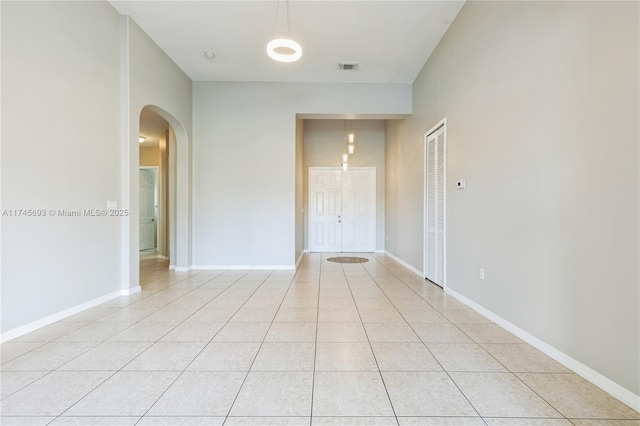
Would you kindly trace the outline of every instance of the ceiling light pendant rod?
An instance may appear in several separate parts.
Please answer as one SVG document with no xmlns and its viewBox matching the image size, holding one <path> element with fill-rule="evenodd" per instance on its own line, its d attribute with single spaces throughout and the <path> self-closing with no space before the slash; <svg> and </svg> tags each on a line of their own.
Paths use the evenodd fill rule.
<svg viewBox="0 0 640 426">
<path fill-rule="evenodd" d="M 290 5 L 289 0 L 284 0 L 286 1 L 287 21 L 287 35 L 291 40 L 292 34 L 291 28 L 290 9 Z"/>
<path fill-rule="evenodd" d="M 300 59 L 302 55 L 302 49 L 300 45 L 291 38 L 291 22 L 289 0 L 286 0 L 287 38 L 273 38 L 267 45 L 267 54 L 273 59 L 280 62 L 294 62 Z M 274 22 L 272 37 L 275 37 L 275 33 L 279 9 L 280 0 L 278 0 Z"/>
<path fill-rule="evenodd" d="M 275 36 L 276 27 L 277 23 L 277 19 L 279 11 L 280 0 L 278 0 L 277 3 L 275 16 L 274 17 L 274 21 L 272 31 L 272 38 L 276 37 Z"/>
</svg>

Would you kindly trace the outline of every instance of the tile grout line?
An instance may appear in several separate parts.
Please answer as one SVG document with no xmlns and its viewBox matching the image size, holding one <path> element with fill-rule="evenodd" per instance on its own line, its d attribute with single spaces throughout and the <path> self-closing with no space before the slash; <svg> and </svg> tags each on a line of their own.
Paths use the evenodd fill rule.
<svg viewBox="0 0 640 426">
<path fill-rule="evenodd" d="M 317 359 L 318 337 L 319 320 L 320 304 L 320 299 L 322 275 L 322 254 L 320 260 L 318 267 L 318 286 L 316 308 L 316 326 L 314 344 L 313 372 L 312 377 L 311 400 L 311 407 L 309 419 L 309 425 L 312 426 L 313 420 L 313 411 L 314 405 L 315 387 L 316 365 Z M 306 259 L 307 257 L 306 252 L 304 255 Z"/>
<path fill-rule="evenodd" d="M 128 365 L 145 352 L 156 343 L 178 326 L 183 323 L 181 321 L 178 325 L 160 337 L 148 347 L 139 354 L 132 359 L 121 367 L 113 372 L 113 374 L 108 377 L 97 386 L 83 396 L 70 406 L 67 408 L 54 419 L 54 421 L 58 418 L 62 417 L 62 416 L 85 398 L 108 380 L 120 372 Z M 163 306 L 167 306 L 177 300 L 185 296 L 206 283 L 216 278 L 213 278 L 203 283 L 199 286 L 186 293 L 173 301 Z M 164 394 L 173 383 L 179 378 L 181 374 L 178 374 L 178 375 L 172 382 L 165 390 L 160 397 Z M 132 324 L 131 326 L 137 324 L 141 321 L 147 317 L 145 317 Z M 99 343 L 95 346 L 90 349 L 93 349 L 106 341 L 107 340 L 104 341 Z M 170 287 L 183 281 L 185 280 L 181 280 L 168 287 Z M 145 413 L 149 411 L 149 409 L 155 405 L 156 400 Z M 82 354 L 80 354 L 69 362 L 70 362 L 82 355 Z M 140 417 L 140 419 L 134 424 L 136 424 L 141 420 L 144 415 Z M 218 295 L 222 293 L 226 290 L 226 289 L 224 290 L 213 298 L 220 296 Z M 67 364 L 68 364 L 68 362 L 66 363 L 61 366 L 61 367 Z M 196 277 L 197 274 L 192 275 Z M 83 354 L 89 352 L 87 351 L 83 353 Z M 198 309 L 198 310 L 203 308 L 202 307 Z M 162 309 L 163 308 L 159 308 L 158 310 Z M 224 274 L 220 274 L 218 276 L 222 275 Z M 234 283 L 238 281 L 237 279 Z M 163 291 L 165 290 L 161 290 L 159 292 Z M 126 328 L 123 330 L 122 331 L 126 330 Z M 54 371 L 58 371 L 60 370 L 56 370 Z M 227 287 L 228 288 L 231 286 Z M 74 370 L 69 370 L 72 371 Z M 165 371 L 167 370 L 162 370 Z"/>
<path fill-rule="evenodd" d="M 382 373 L 380 367 L 365 326 L 357 304 L 350 284 L 349 283 L 349 279 L 346 274 L 344 269 L 344 265 L 340 264 L 341 268 L 347 284 L 349 291 L 357 312 L 360 319 L 360 324 L 364 331 L 369 347 L 375 362 L 378 370 L 378 374 L 381 380 L 387 396 L 389 402 L 397 425 L 399 425 L 398 417 Z"/>
<path fill-rule="evenodd" d="M 59 371 L 88 371 L 86 370 L 60 370 L 60 368 L 66 365 L 94 349 L 100 345 L 108 341 L 109 339 L 146 318 L 161 309 L 161 307 L 142 318 L 125 328 L 117 332 L 113 335 L 103 340 L 98 341 L 93 345 L 89 347 L 84 351 L 78 354 L 66 362 L 55 368 L 51 370 L 8 370 L 11 371 L 48 371 L 47 373 L 23 386 L 10 394 L 5 396 L 2 400 L 6 399 L 36 382 L 44 378 L 54 372 Z M 76 343 L 95 343 L 91 341 L 85 342 L 75 342 L 71 341 L 67 342 L 62 341 L 58 342 L 58 338 L 59 339 L 68 335 L 74 332 L 84 328 L 92 324 L 101 323 L 97 320 L 93 320 L 84 325 L 71 330 L 67 333 L 63 334 L 55 339 L 45 342 L 41 345 L 13 359 L 16 359 L 48 344 L 55 343 L 63 344 Z M 94 388 L 73 404 L 56 416 L 54 420 L 61 416 L 81 400 L 85 398 L 88 394 L 92 392 L 103 383 L 114 375 L 122 369 L 117 370 L 92 370 L 95 371 L 115 371 L 112 375 L 108 377 Z M 135 301 L 137 302 L 120 307 L 111 313 L 98 318 L 99 319 L 120 311 L 125 310 L 140 301 Z M 187 279 L 186 278 L 172 284 L 166 288 L 155 292 L 148 296 L 158 293 L 183 281 Z M 59 323 L 70 322 L 73 321 L 68 321 L 60 320 L 53 324 Z M 174 301 L 179 299 L 184 296 L 191 292 L 188 292 L 176 299 Z M 199 287 L 197 287 L 191 290 L 193 291 Z M 165 305 L 166 306 L 173 302 L 173 301 Z M 223 274 L 219 274 L 215 277 L 222 275 Z M 123 296 L 128 298 L 131 296 Z M 209 282 L 214 279 L 213 277 Z M 93 308 L 99 307 L 99 305 Z M 39 343 L 38 341 L 33 343 Z M 152 343 L 149 347 L 153 345 Z M 194 274 L 193 276 L 198 275 Z M 147 350 L 145 349 L 143 352 Z"/>
<path fill-rule="evenodd" d="M 8 417 L 28 418 L 45 417 L 54 417 L 47 424 L 53 423 L 66 412 L 101 386 L 128 365 L 148 350 L 152 346 L 159 342 L 176 328 L 185 323 L 190 318 L 206 306 L 206 304 L 197 309 L 186 318 L 180 322 L 172 329 L 154 341 L 148 342 L 151 344 L 122 367 L 109 376 L 110 370 L 61 370 L 59 369 L 99 346 L 104 343 L 109 341 L 110 338 L 100 341 L 94 345 L 90 344 L 94 342 L 77 342 L 80 343 L 88 343 L 91 347 L 55 369 L 51 370 L 8 370 L 11 372 L 43 372 L 43 375 L 23 386 L 19 389 L 6 396 L 3 400 L 17 393 L 39 381 L 49 376 L 51 373 L 59 371 L 63 372 L 86 371 L 98 371 L 106 373 L 107 377 L 81 398 L 60 414 L 51 416 L 34 414 L 28 415 L 23 415 L 5 416 Z M 397 282 L 394 279 L 391 286 L 383 283 L 381 287 L 374 275 L 377 275 L 374 270 L 373 274 L 364 264 L 358 266 L 362 266 L 372 280 L 374 285 L 381 291 L 400 316 L 414 333 L 417 334 L 414 328 L 396 306 L 394 300 L 400 301 L 403 300 L 402 296 L 408 297 L 401 293 L 397 298 L 394 287 L 397 284 L 402 284 L 418 296 L 417 300 L 421 300 L 434 309 L 441 315 L 443 311 L 437 308 L 428 300 L 433 299 L 433 303 L 438 302 L 434 299 L 435 294 L 427 293 L 421 296 L 418 283 L 411 281 L 411 285 L 404 281 L 409 277 L 401 278 L 402 274 L 398 275 L 394 272 L 393 266 L 395 262 L 388 267 L 381 261 L 373 256 L 376 263 L 380 265 L 385 270 L 392 276 L 396 278 Z M 589 419 L 593 419 L 590 417 L 586 417 L 570 419 L 562 414 L 551 404 L 536 392 L 522 379 L 515 374 L 524 373 L 530 373 L 550 375 L 575 375 L 572 371 L 562 372 L 555 372 L 551 371 L 535 372 L 528 371 L 522 372 L 515 372 L 509 369 L 483 346 L 487 344 L 491 344 L 491 342 L 480 343 L 479 341 L 471 337 L 458 326 L 458 323 L 453 323 L 450 319 L 445 316 L 446 320 L 463 334 L 470 338 L 469 345 L 474 344 L 478 346 L 492 358 L 506 369 L 504 372 L 476 371 L 480 373 L 499 374 L 510 374 L 516 377 L 523 384 L 558 413 L 563 418 L 557 417 L 550 417 L 514 416 L 508 418 L 528 419 L 532 418 L 545 419 L 561 419 L 566 420 L 571 424 L 575 424 L 576 420 Z M 384 381 L 380 367 L 370 339 L 357 303 L 355 295 L 360 294 L 358 297 L 367 297 L 366 291 L 369 287 L 370 283 L 364 281 L 365 286 L 363 286 L 355 293 L 354 292 L 356 281 L 352 289 L 350 280 L 347 271 L 352 267 L 341 265 L 343 275 L 346 277 L 348 287 L 351 295 L 351 299 L 354 301 L 356 309 L 360 318 L 360 323 L 364 330 L 371 351 L 378 367 L 378 371 L 381 377 L 397 423 L 400 418 L 407 417 L 429 418 L 439 416 L 397 416 Z M 50 343 L 55 343 L 57 339 L 64 337 L 76 331 L 93 324 L 108 323 L 99 320 L 114 313 L 125 311 L 134 305 L 143 301 L 147 298 L 152 297 L 179 285 L 196 277 L 203 272 L 188 275 L 183 279 L 154 292 L 135 302 L 124 306 L 119 307 L 112 312 L 102 316 L 79 327 L 75 328 L 67 333 L 62 335 L 51 341 L 42 342 L 33 342 L 42 344 L 6 362 L 8 362 L 21 357 Z M 173 385 L 182 375 L 187 369 L 202 352 L 213 340 L 226 325 L 230 323 L 233 318 L 265 284 L 269 284 L 266 282 L 273 273 L 275 272 L 273 270 L 255 289 L 240 306 L 227 320 L 223 325 L 205 345 L 200 351 L 187 365 L 184 369 L 178 370 L 155 370 L 158 371 L 168 372 L 180 371 L 175 380 L 166 388 L 162 394 L 150 407 L 145 414 L 146 415 L 149 411 Z M 186 283 L 190 286 L 195 285 L 197 286 L 190 289 L 185 288 L 185 290 L 190 290 L 185 293 L 165 304 L 149 312 L 146 316 L 139 319 L 127 327 L 128 328 L 143 321 L 143 320 L 183 298 L 206 285 L 206 283 L 216 280 L 212 278 L 201 283 Z M 318 337 L 320 305 L 321 283 L 321 279 L 322 259 L 320 262 L 320 269 L 318 272 L 318 299 L 316 303 L 317 312 L 316 313 L 316 332 L 314 358 L 311 405 L 313 410 L 313 401 L 315 382 L 315 366 L 317 351 L 317 341 Z M 252 367 L 256 361 L 263 344 L 266 343 L 267 336 L 275 321 L 277 314 L 283 306 L 283 303 L 292 286 L 294 279 L 291 280 L 283 298 L 280 302 L 278 309 L 272 318 L 270 324 L 250 367 L 245 377 L 245 381 Z M 241 281 L 242 278 L 251 273 L 251 270 L 235 281 L 223 290 L 214 296 L 208 303 L 215 299 L 227 290 L 233 287 L 233 285 Z M 488 419 L 505 418 L 507 417 L 493 416 L 480 417 L 464 416 L 442 416 L 445 417 L 459 417 L 478 418 L 486 424 Z M 420 337 L 422 344 L 448 376 L 450 372 L 444 369 L 437 358 L 433 354 L 425 342 Z M 137 425 L 145 416 L 128 416 L 125 414 L 115 414 L 109 415 L 98 416 L 104 418 L 125 416 L 128 417 L 139 417 L 136 421 Z M 215 417 L 222 418 L 222 416 L 205 416 L 189 415 L 181 416 L 169 414 L 165 417 L 208 417 L 212 418 Z M 277 417 L 294 418 L 303 416 L 249 416 L 242 417 L 256 418 L 261 417 Z M 66 416 L 72 418 L 76 418 L 95 417 L 88 415 L 79 415 L 75 416 Z M 240 391 L 244 385 L 244 380 L 236 394 L 236 400 Z M 328 417 L 351 417 L 349 416 L 318 416 L 319 418 Z M 386 277 L 385 271 L 381 273 L 385 275 L 377 278 L 381 280 Z M 231 410 L 231 407 L 225 418 L 224 416 L 224 423 L 228 419 L 228 415 Z M 226 271 L 215 276 L 219 277 L 230 271 Z M 477 372 L 465 370 L 460 372 L 471 373 Z M 499 343 L 505 345 L 521 343 Z M 313 423 L 313 415 L 310 416 L 310 422 Z M 77 343 L 75 342 L 56 342 L 59 343 Z M 410 309 L 412 305 L 408 304 L 406 308 Z M 354 275 L 353 280 L 360 279 Z M 458 390 L 466 397 L 458 386 Z M 452 374 L 459 371 L 451 370 Z M 366 323 L 374 326 L 376 323 Z M 336 324 L 344 323 L 346 321 L 341 321 Z M 436 323 L 426 323 L 425 324 L 433 325 Z M 606 420 L 613 420 L 608 416 Z M 352 371 L 350 370 L 336 370 L 339 371 Z M 366 417 L 379 417 L 377 416 L 363 416 Z M 388 295 L 393 294 L 393 299 Z M 366 293 L 359 293 L 361 290 Z M 363 304 L 362 309 L 366 308 Z M 133 371 L 142 371 L 140 370 L 130 370 Z M 178 306 L 174 309 L 180 309 Z M 286 369 L 283 371 L 292 371 Z M 144 370 L 148 372 L 153 370 Z M 463 325 L 468 323 L 462 322 Z M 154 283 L 153 279 L 150 283 Z M 452 309 L 456 309 L 453 305 Z M 605 418 L 603 418 L 599 420 L 605 420 Z M 172 314 L 170 311 L 168 315 Z M 474 409 L 476 408 L 471 404 Z M 454 384 L 457 385 L 454 380 Z M 445 311 L 447 310 L 443 307 Z"/>
<path fill-rule="evenodd" d="M 570 420 L 552 404 L 544 398 L 534 390 L 519 377 L 516 373 L 511 370 L 500 361 L 483 347 L 481 342 L 478 341 L 463 331 L 458 325 L 447 318 L 448 321 L 457 328 L 468 337 L 478 346 L 486 353 L 503 367 L 505 368 L 506 372 L 492 372 L 488 371 L 485 373 L 496 374 L 509 374 L 525 385 L 529 389 L 559 414 L 561 415 L 563 419 Z M 441 364 L 433 354 L 424 341 L 423 340 L 423 344 L 436 360 L 447 374 L 451 380 L 456 386 L 459 390 L 464 396 L 481 418 L 482 417 L 475 407 L 460 388 L 458 385 L 449 374 L 449 373 Z M 433 306 L 433 305 L 407 284 L 399 277 L 388 268 L 381 262 L 376 258 L 375 260 L 379 263 L 392 274 L 401 282 L 423 300 L 439 312 L 441 312 Z M 470 373 L 474 373 L 471 371 L 459 371 L 462 372 Z M 407 323 L 413 330 L 413 326 L 408 322 Z M 568 373 L 559 373 L 562 374 L 570 374 Z M 367 270 L 368 274 L 370 272 Z M 376 279 L 372 277 L 372 279 Z M 381 289 L 383 292 L 385 291 Z"/>
<path fill-rule="evenodd" d="M 98 341 L 95 345 L 53 370 L 53 371 L 57 371 L 62 367 L 100 345 L 108 341 L 120 333 L 140 323 L 145 319 L 153 315 L 157 312 L 189 294 L 208 282 L 213 280 L 219 276 L 223 275 L 223 273 L 202 283 L 201 285 L 192 289 L 186 293 L 166 304 L 152 311 L 147 315 L 130 324 L 126 327 L 103 340 Z M 184 278 L 184 279 L 176 282 L 164 288 L 154 292 L 148 296 L 141 298 L 143 299 L 162 292 L 184 281 L 189 278 Z M 84 326 L 74 330 L 50 342 L 51 343 L 55 342 L 61 338 L 66 336 L 76 331 L 86 327 L 92 324 L 101 323 L 95 319 L 94 321 L 90 322 Z M 132 304 L 122 307 L 113 313 L 122 311 L 141 301 L 137 301 Z M 170 330 L 159 338 L 154 343 L 160 340 L 183 322 L 183 321 L 178 323 L 174 328 Z M 70 342 L 57 342 L 59 343 L 86 343 L 84 342 L 80 341 L 78 342 L 68 341 Z M 191 275 L 196 277 L 197 274 Z M 90 341 L 91 342 L 85 342 L 88 343 L 94 343 Z"/>
<path fill-rule="evenodd" d="M 485 352 L 506 369 L 508 373 L 509 373 L 528 388 L 542 400 L 546 403 L 566 420 L 570 421 L 565 415 L 545 398 L 544 398 L 519 377 L 516 373 L 512 371 L 489 352 L 481 345 L 483 344 L 470 336 L 455 323 L 447 318 L 451 324 L 457 328 L 479 346 Z M 395 276 L 408 288 L 412 291 L 419 297 L 439 312 L 441 312 L 436 308 L 427 300 L 423 297 L 416 291 L 407 284 L 399 277 L 389 269 L 381 262 L 376 258 L 376 261 L 382 265 L 386 269 Z M 427 346 L 425 343 L 425 347 L 431 352 Z M 490 344 L 490 342 L 483 342 L 486 344 Z M 569 373 L 559 373 L 562 374 L 571 374 Z M 459 388 L 456 382 L 454 382 L 458 388 Z M 492 324 L 496 324 L 491 321 L 490 322 Z M 451 377 L 452 382 L 454 380 Z M 463 391 L 460 389 L 461 393 Z M 430 282 L 432 281 L 426 280 Z M 499 328 L 503 329 L 502 327 Z"/>
<path fill-rule="evenodd" d="M 123 371 L 124 368 L 145 352 L 156 343 L 174 329 L 179 326 L 182 322 L 177 324 L 174 328 L 163 335 L 153 342 L 145 349 L 140 353 L 133 358 L 128 362 L 118 369 L 114 371 L 114 373 L 82 397 L 56 417 L 56 419 L 60 417 L 85 398 L 91 393 L 104 383 L 109 379 L 119 372 Z M 145 317 L 140 319 L 132 324 L 121 331 L 123 331 L 130 327 L 139 323 L 146 318 L 151 315 L 174 302 L 185 296 L 215 278 L 213 278 L 192 289 L 186 293 L 154 311 Z M 86 351 L 59 367 L 55 371 L 75 371 L 73 370 L 59 370 L 59 368 L 78 358 L 80 356 L 86 353 L 90 350 L 94 349 L 101 344 L 109 340 L 107 339 L 100 342 L 96 345 L 87 351 Z M 186 278 L 173 284 L 164 289 L 159 290 L 151 295 L 156 294 L 168 289 L 173 286 L 178 284 L 188 278 Z M 86 371 L 84 370 L 75 370 L 78 371 Z M 214 298 L 218 296 L 217 294 Z M 104 371 L 103 369 L 99 371 Z M 166 371 L 165 369 L 161 371 Z M 196 276 L 197 274 L 192 275 Z M 219 274 L 219 276 L 223 274 Z"/>
<path fill-rule="evenodd" d="M 455 386 L 468 403 L 474 410 L 478 416 L 485 424 L 487 424 L 480 414 L 475 406 L 471 402 L 464 392 L 460 389 L 458 385 L 453 379 L 450 375 L 448 371 L 444 368 L 439 360 L 435 356 L 431 351 L 426 344 L 420 337 L 412 326 L 407 320 L 384 290 L 380 286 L 375 278 L 363 264 L 363 268 L 374 282 L 376 286 L 380 289 L 387 299 L 409 327 L 420 341 L 425 348 L 442 369 L 449 379 Z M 387 267 L 381 264 L 386 270 L 390 272 L 394 275 Z M 405 286 L 407 285 L 400 280 Z"/>
<path fill-rule="evenodd" d="M 231 412 L 244 385 L 259 354 L 261 349 L 264 344 L 268 334 L 280 309 L 285 298 L 290 289 L 293 282 L 298 272 L 297 270 L 288 284 L 287 290 L 283 296 L 273 317 L 265 333 L 253 359 L 248 369 L 242 382 L 239 387 L 233 400 L 229 407 L 227 413 L 223 422 L 223 426 L 227 421 Z M 273 270 L 269 275 L 261 284 L 251 295 L 248 300 L 253 296 L 258 289 L 264 285 L 267 280 L 274 272 Z M 233 315 L 229 320 L 233 318 Z"/>
<path fill-rule="evenodd" d="M 149 407 L 135 424 L 136 425 L 144 418 L 155 405 L 178 380 L 193 362 L 204 350 L 211 342 L 236 313 L 240 310 L 246 301 L 245 301 L 213 336 L 184 368 L 169 385 Z M 242 280 L 245 277 L 250 274 L 251 270 L 247 272 L 234 281 L 222 291 L 212 298 L 207 304 L 214 300 L 226 291 Z M 179 325 L 183 324 L 186 320 L 194 315 L 206 306 L 206 304 L 198 309 L 192 314 L 158 339 L 154 344 L 158 342 L 172 331 L 176 329 Z M 193 289 L 192 291 L 215 279 L 213 278 L 205 282 L 201 285 Z M 141 353 L 124 366 L 125 367 L 141 355 Z M 228 270 L 217 276 L 216 277 L 224 275 Z M 189 292 L 180 297 L 182 297 L 192 292 Z M 251 294 L 255 293 L 260 286 Z M 252 296 L 250 295 L 247 300 Z"/>
</svg>

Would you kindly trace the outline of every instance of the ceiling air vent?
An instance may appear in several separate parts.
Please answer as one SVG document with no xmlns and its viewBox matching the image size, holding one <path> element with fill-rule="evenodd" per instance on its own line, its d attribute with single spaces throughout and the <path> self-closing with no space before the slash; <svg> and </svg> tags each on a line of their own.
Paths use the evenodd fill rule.
<svg viewBox="0 0 640 426">
<path fill-rule="evenodd" d="M 341 70 L 350 71 L 357 71 L 359 67 L 359 64 L 357 63 L 343 63 L 339 62 L 338 64 L 338 68 Z"/>
</svg>

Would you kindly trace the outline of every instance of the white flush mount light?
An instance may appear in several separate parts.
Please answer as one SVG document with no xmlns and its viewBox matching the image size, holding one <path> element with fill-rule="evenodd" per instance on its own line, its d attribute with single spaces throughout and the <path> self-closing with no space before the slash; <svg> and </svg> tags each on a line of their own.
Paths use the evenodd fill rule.
<svg viewBox="0 0 640 426">
<path fill-rule="evenodd" d="M 300 59 L 302 55 L 302 48 L 298 43 L 290 39 L 282 38 L 271 40 L 267 45 L 267 54 L 273 59 L 280 62 L 294 62 Z"/>
<path fill-rule="evenodd" d="M 141 136 L 139 136 L 139 143 L 143 143 L 146 139 L 145 137 Z"/>
<path fill-rule="evenodd" d="M 292 39 L 291 22 L 289 0 L 285 0 L 286 6 L 287 37 L 274 37 L 267 45 L 266 49 L 268 56 L 277 61 L 290 63 L 299 60 L 302 56 L 302 49 L 299 43 L 296 42 Z M 272 37 L 276 32 L 276 26 L 278 19 L 278 13 L 280 4 L 280 0 L 278 0 L 274 21 Z"/>
<path fill-rule="evenodd" d="M 209 59 L 211 60 L 215 58 L 215 54 L 214 53 L 209 51 L 205 51 L 204 54 L 205 58 Z"/>
</svg>

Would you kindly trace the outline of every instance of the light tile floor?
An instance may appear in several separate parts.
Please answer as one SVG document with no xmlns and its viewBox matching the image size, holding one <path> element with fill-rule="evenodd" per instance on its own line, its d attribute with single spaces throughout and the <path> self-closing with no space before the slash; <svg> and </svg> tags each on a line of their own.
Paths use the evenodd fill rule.
<svg viewBox="0 0 640 426">
<path fill-rule="evenodd" d="M 183 273 L 169 272 L 165 262 L 145 257 L 141 264 L 142 294 L 122 297 L 1 345 L 1 425 L 470 425 L 640 425 L 639 414 L 449 296 L 438 287 L 419 278 L 384 255 L 360 255 L 370 258 L 369 263 L 340 265 L 324 261 L 328 255 L 308 254 L 297 271 L 195 271 Z"/>
</svg>

